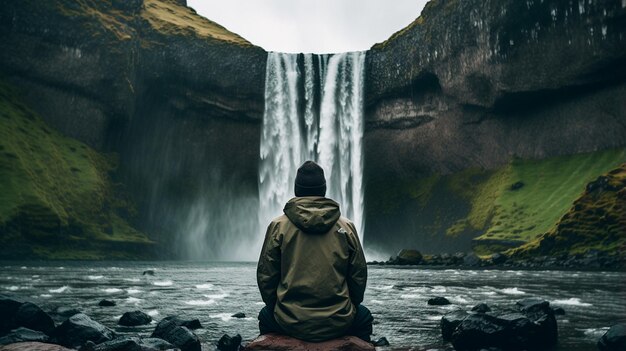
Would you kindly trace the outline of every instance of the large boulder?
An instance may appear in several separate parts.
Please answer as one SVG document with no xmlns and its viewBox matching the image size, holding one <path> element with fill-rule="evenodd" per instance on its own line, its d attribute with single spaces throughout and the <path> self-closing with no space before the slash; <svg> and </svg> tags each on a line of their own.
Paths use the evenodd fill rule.
<svg viewBox="0 0 626 351">
<path fill-rule="evenodd" d="M 539 300 L 524 300 L 517 304 L 520 308 L 520 313 L 508 313 L 495 316 L 482 313 L 470 315 L 461 321 L 451 335 L 451 341 L 457 351 L 470 351 L 493 347 L 499 348 L 503 350 L 542 350 L 555 346 L 558 337 L 556 320 L 547 302 Z"/>
<path fill-rule="evenodd" d="M 626 350 L 626 324 L 616 324 L 609 329 L 600 339 L 597 344 L 599 351 L 621 351 Z"/>
<path fill-rule="evenodd" d="M 17 326 L 15 323 L 15 316 L 17 312 L 23 303 L 14 299 L 4 296 L 0 296 L 0 316 L 2 316 L 0 319 L 0 335 L 5 335 Z"/>
<path fill-rule="evenodd" d="M 447 341 L 451 340 L 452 335 L 455 330 L 465 318 L 469 315 L 466 311 L 462 310 L 457 310 L 449 313 L 443 316 L 441 320 L 441 328 L 442 336 L 443 340 Z"/>
<path fill-rule="evenodd" d="M 139 311 L 135 311 L 129 312 L 124 313 L 118 322 L 119 325 L 128 326 L 136 326 L 148 324 L 152 321 L 151 317 L 143 312 Z"/>
<path fill-rule="evenodd" d="M 238 334 L 231 338 L 228 334 L 224 334 L 219 340 L 217 346 L 217 350 L 222 351 L 238 351 L 240 348 L 242 337 Z"/>
<path fill-rule="evenodd" d="M 153 338 L 160 338 L 170 343 L 184 351 L 200 351 L 201 347 L 200 340 L 186 325 L 193 327 L 195 326 L 199 326 L 199 321 L 195 320 L 183 320 L 175 316 L 169 316 L 159 322 L 151 336 Z"/>
<path fill-rule="evenodd" d="M 20 327 L 20 328 L 13 330 L 8 334 L 0 338 L 0 345 L 6 345 L 14 343 L 30 341 L 43 342 L 47 342 L 49 339 L 48 335 L 41 333 L 43 332 Z"/>
<path fill-rule="evenodd" d="M 15 315 L 15 322 L 18 326 L 23 327 L 37 331 L 40 331 L 50 336 L 55 327 L 55 324 L 51 317 L 38 306 L 30 302 L 26 302 L 20 306 Z"/>
<path fill-rule="evenodd" d="M 332 350 L 353 351 L 374 351 L 375 347 L 371 344 L 353 336 L 347 336 L 323 342 L 315 343 L 311 343 L 287 336 L 275 334 L 266 334 L 258 337 L 243 348 L 244 351 L 264 351 L 268 350 L 279 351 L 328 351 Z"/>
<path fill-rule="evenodd" d="M 421 263 L 423 258 L 422 254 L 418 250 L 412 249 L 402 249 L 398 254 L 396 259 L 397 263 L 401 265 L 417 265 Z"/>
<path fill-rule="evenodd" d="M 116 335 L 112 330 L 93 320 L 83 313 L 79 313 L 72 316 L 55 329 L 53 336 L 58 343 L 64 346 L 76 348 L 86 343 L 87 341 L 91 341 L 97 344 L 112 340 Z"/>
</svg>

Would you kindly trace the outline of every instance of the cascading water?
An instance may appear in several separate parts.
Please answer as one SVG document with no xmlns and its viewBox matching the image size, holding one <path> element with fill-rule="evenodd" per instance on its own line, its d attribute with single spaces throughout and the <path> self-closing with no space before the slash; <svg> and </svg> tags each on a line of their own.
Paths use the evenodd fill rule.
<svg viewBox="0 0 626 351">
<path fill-rule="evenodd" d="M 265 106 L 260 149 L 259 182 L 259 198 L 260 202 L 259 221 L 263 229 L 271 219 L 282 214 L 283 205 L 293 196 L 293 187 L 297 169 L 305 160 L 314 160 L 323 167 L 327 180 L 327 196 L 340 203 L 342 214 L 353 221 L 362 240 L 364 226 L 362 177 L 363 171 L 362 140 L 363 130 L 364 52 L 327 55 L 270 53 L 267 62 L 265 94 Z"/>
</svg>

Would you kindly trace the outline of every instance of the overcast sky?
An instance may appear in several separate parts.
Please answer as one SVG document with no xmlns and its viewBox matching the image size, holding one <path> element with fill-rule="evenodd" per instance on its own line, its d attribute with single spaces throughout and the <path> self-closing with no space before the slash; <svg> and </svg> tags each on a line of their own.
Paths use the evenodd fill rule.
<svg viewBox="0 0 626 351">
<path fill-rule="evenodd" d="M 408 25 L 418 17 L 427 0 L 247 0 L 188 0 L 188 5 L 194 8 L 198 13 L 240 35 L 249 41 L 269 51 L 326 53 L 367 50 L 374 44 L 385 40 L 394 33 Z"/>
</svg>

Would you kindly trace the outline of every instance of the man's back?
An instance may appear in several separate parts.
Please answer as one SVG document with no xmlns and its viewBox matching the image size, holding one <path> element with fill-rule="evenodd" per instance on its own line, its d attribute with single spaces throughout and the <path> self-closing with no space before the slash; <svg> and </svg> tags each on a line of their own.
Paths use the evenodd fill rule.
<svg viewBox="0 0 626 351">
<path fill-rule="evenodd" d="M 307 196 L 294 198 L 287 203 L 284 210 L 285 214 L 277 218 L 269 225 L 258 266 L 257 277 L 263 299 L 267 306 L 273 307 L 276 321 L 289 335 L 310 341 L 320 341 L 343 335 L 352 325 L 356 311 L 356 306 L 362 302 L 367 278 L 367 270 L 364 255 L 355 228 L 351 222 L 340 216 L 339 205 L 335 202 L 324 197 Z"/>
</svg>

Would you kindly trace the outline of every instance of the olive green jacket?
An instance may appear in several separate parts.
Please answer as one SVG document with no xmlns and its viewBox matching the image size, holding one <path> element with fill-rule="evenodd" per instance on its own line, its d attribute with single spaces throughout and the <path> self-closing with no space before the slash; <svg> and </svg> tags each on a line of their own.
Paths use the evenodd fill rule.
<svg viewBox="0 0 626 351">
<path fill-rule="evenodd" d="M 273 309 L 277 323 L 291 336 L 313 342 L 328 340 L 345 334 L 355 318 L 356 308 L 363 300 L 367 277 L 367 268 L 362 248 L 354 225 L 347 219 L 340 216 L 339 206 L 335 201 L 322 197 L 297 197 L 290 200 L 285 206 L 283 215 L 273 220 L 268 227 L 257 270 L 257 281 L 264 303 Z"/>
</svg>

